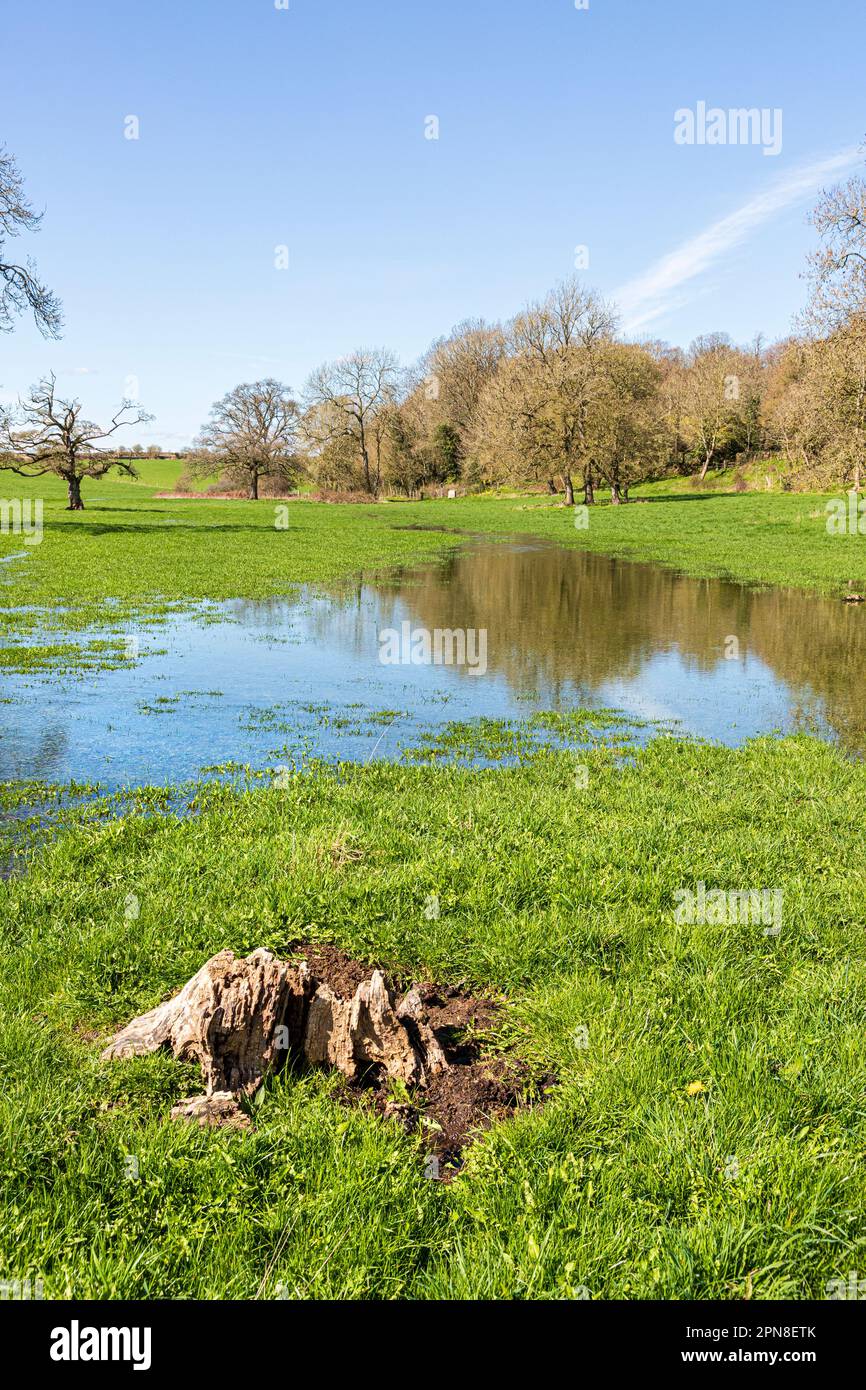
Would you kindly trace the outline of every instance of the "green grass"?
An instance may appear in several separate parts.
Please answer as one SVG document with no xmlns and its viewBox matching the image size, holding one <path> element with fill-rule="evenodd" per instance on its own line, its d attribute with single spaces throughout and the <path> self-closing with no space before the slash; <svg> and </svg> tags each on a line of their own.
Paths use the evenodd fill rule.
<svg viewBox="0 0 866 1390">
<path fill-rule="evenodd" d="M 172 459 L 141 459 L 132 461 L 138 476 L 134 478 L 118 473 L 109 476 L 109 484 L 119 484 L 126 487 L 143 488 L 149 491 L 173 491 L 184 470 L 183 461 Z M 196 482 L 196 488 L 207 486 L 206 482 Z M 99 488 L 103 484 L 97 484 L 93 487 Z"/>
<path fill-rule="evenodd" d="M 59 813 L 63 831 L 30 855 L 29 872 L 0 887 L 4 964 L 0 986 L 0 1162 L 3 1167 L 0 1278 L 43 1278 L 46 1297 L 572 1298 L 587 1288 L 594 1298 L 822 1298 L 826 1281 L 864 1266 L 864 859 L 866 769 L 809 738 L 757 741 L 738 751 L 658 739 L 625 764 L 602 748 L 578 755 L 590 772 L 585 790 L 576 781 L 575 754 L 541 753 L 510 769 L 380 765 L 309 769 L 280 789 L 201 788 L 195 814 L 182 819 L 152 811 L 108 820 L 99 805 Z M 325 939 L 411 975 L 463 983 L 505 999 L 497 1042 L 560 1074 L 547 1105 L 492 1129 L 469 1149 L 465 1170 L 445 1186 L 424 1178 L 424 1145 L 362 1108 L 346 1108 L 326 1074 L 283 1074 L 264 1093 L 253 1134 L 204 1133 L 168 1121 L 169 1104 L 197 1083 L 192 1069 L 160 1055 L 109 1066 L 98 1055 L 109 1029 L 174 991 L 217 949 L 285 951 L 298 938 Z M 785 923 L 777 939 L 755 924 L 677 926 L 674 893 L 702 880 L 711 888 L 782 888 Z M 430 892 L 441 901 L 440 919 L 428 922 L 422 909 Z M 129 892 L 141 902 L 137 920 L 123 916 Z"/>
</svg>

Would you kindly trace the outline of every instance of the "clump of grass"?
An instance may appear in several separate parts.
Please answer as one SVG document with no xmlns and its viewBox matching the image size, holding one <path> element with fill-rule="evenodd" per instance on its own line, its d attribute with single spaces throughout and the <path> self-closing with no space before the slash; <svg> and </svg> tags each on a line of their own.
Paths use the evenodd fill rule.
<svg viewBox="0 0 866 1390">
<path fill-rule="evenodd" d="M 118 669 L 127 664 L 122 642 L 103 639 L 92 639 L 87 641 L 35 644 L 17 642 L 0 647 L 0 670 L 10 674 L 40 674 L 60 668 L 67 674 L 81 674 L 94 671 Z"/>
<path fill-rule="evenodd" d="M 539 711 L 521 721 L 484 717 L 462 721 L 450 721 L 435 731 L 421 734 L 417 745 L 403 749 L 403 758 L 409 762 L 433 762 L 445 760 L 459 760 L 469 762 L 512 762 L 531 755 L 546 746 L 583 746 L 604 740 L 611 747 L 615 736 L 627 743 L 638 729 L 649 727 L 648 722 L 633 719 L 613 710 L 578 709 L 562 711 Z"/>
</svg>

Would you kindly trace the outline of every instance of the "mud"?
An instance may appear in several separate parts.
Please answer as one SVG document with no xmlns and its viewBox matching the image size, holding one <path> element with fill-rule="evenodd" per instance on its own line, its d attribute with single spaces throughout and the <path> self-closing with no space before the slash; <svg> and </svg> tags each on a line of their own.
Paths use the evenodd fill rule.
<svg viewBox="0 0 866 1390">
<path fill-rule="evenodd" d="M 422 1129 L 428 1141 L 428 1155 L 438 1163 L 427 1165 L 431 1175 L 447 1180 L 459 1169 L 465 1147 L 494 1122 L 543 1103 L 555 1078 L 550 1074 L 540 1076 L 517 1057 L 493 1050 L 492 1031 L 504 1005 L 494 998 L 472 994 L 452 986 L 424 983 L 415 985 L 424 1006 L 425 1014 L 449 1065 L 426 1086 L 398 1096 L 382 1069 L 371 1067 L 355 1080 L 344 1084 L 344 1099 L 349 1103 L 372 1102 L 381 1115 L 398 1120 L 409 1134 Z M 291 958 L 307 960 L 311 973 L 343 998 L 351 998 L 360 984 L 369 979 L 377 965 L 361 963 L 332 945 L 296 945 L 291 948 Z M 389 985 L 398 991 L 413 983 L 379 965 Z"/>
</svg>

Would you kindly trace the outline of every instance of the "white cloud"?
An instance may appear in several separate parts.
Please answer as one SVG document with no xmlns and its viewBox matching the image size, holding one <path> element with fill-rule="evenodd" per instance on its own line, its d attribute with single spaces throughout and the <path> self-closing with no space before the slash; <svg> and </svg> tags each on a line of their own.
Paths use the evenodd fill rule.
<svg viewBox="0 0 866 1390">
<path fill-rule="evenodd" d="M 826 159 L 801 166 L 777 180 L 734 212 L 716 222 L 657 261 L 645 272 L 614 291 L 612 297 L 622 313 L 624 331 L 633 333 L 685 303 L 692 295 L 682 293 L 681 287 L 692 281 L 777 214 L 820 190 L 822 186 L 847 172 L 863 159 L 862 151 L 852 148 Z"/>
</svg>

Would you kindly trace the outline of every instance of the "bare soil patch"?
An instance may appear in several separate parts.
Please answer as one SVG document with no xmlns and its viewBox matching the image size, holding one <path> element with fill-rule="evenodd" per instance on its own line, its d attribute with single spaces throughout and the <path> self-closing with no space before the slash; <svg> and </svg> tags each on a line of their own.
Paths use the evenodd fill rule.
<svg viewBox="0 0 866 1390">
<path fill-rule="evenodd" d="M 462 1151 L 475 1135 L 515 1112 L 542 1103 L 554 1076 L 535 1076 L 527 1064 L 515 1056 L 493 1052 L 487 1039 L 503 1004 L 491 998 L 473 995 L 450 985 L 427 983 L 415 986 L 424 1007 L 424 1015 L 449 1065 L 431 1078 L 425 1087 L 411 1089 L 408 1101 L 396 1098 L 385 1069 L 374 1065 L 346 1084 L 345 1095 L 349 1102 L 371 1096 L 380 1113 L 398 1119 L 410 1133 L 423 1126 L 430 1156 L 438 1158 L 442 1177 L 459 1165 Z M 336 994 L 350 998 L 360 985 L 371 978 L 374 967 L 354 959 L 332 945 L 308 946 L 293 947 L 293 954 L 306 960 L 314 976 L 324 981 Z M 397 982 L 385 972 L 386 983 L 394 990 Z"/>
</svg>

